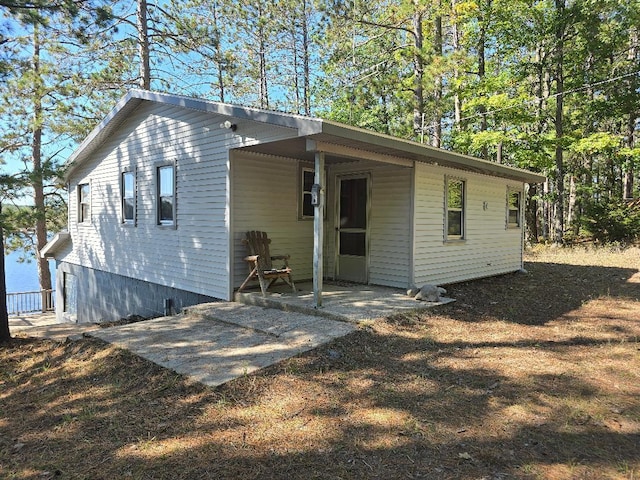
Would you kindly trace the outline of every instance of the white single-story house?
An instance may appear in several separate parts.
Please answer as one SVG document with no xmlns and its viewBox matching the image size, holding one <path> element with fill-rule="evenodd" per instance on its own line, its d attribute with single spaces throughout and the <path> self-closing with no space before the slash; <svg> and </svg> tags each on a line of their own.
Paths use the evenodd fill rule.
<svg viewBox="0 0 640 480">
<path fill-rule="evenodd" d="M 57 308 L 60 321 L 112 320 L 131 314 L 151 316 L 213 299 L 230 300 L 248 274 L 243 239 L 248 230 L 266 231 L 272 240 L 271 253 L 289 254 L 296 283 L 313 279 L 317 303 L 321 302 L 323 278 L 403 288 L 430 283 L 440 285 L 521 270 L 523 247 L 523 197 L 525 184 L 545 181 L 538 174 L 321 119 L 231 105 L 163 93 L 135 90 L 124 96 L 70 157 L 66 174 L 69 192 L 69 229 L 55 236 L 41 254 L 57 261 Z"/>
</svg>

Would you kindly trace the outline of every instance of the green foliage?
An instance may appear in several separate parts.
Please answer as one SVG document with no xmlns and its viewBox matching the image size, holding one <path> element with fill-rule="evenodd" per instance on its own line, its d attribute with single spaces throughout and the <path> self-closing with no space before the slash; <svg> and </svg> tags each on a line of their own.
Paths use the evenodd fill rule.
<svg viewBox="0 0 640 480">
<path fill-rule="evenodd" d="M 411 1 L 283 0 L 277 2 L 241 0 L 173 0 L 148 3 L 152 89 L 315 115 L 404 138 L 427 142 L 491 160 L 544 173 L 553 181 L 540 201 L 548 212 L 568 210 L 570 189 L 561 187 L 556 180 L 572 180 L 577 196 L 572 219 L 581 218 L 597 198 L 621 198 L 623 178 L 637 178 L 640 167 L 640 134 L 637 123 L 640 107 L 640 0 L 573 1 L 467 0 L 424 2 Z M 29 138 L 34 116 L 26 99 L 42 98 L 45 115 L 39 120 L 46 132 L 44 158 L 52 167 L 43 174 L 47 179 L 66 153 L 84 137 L 126 88 L 136 84 L 138 58 L 134 2 L 62 1 L 55 3 L 66 15 L 56 13 L 43 0 L 0 1 L 0 11 L 23 27 L 12 29 L 0 22 L 0 115 L 14 128 L 2 130 L 0 154 L 17 162 L 29 162 Z M 39 25 L 45 29 L 39 79 L 30 70 L 30 40 L 24 33 Z M 564 108 L 561 116 L 555 111 L 561 97 Z M 563 158 L 555 160 L 558 144 Z"/>
<path fill-rule="evenodd" d="M 621 149 L 622 140 L 619 135 L 616 135 L 609 132 L 597 132 L 579 139 L 572 144 L 569 149 L 573 152 L 585 155 L 591 155 L 597 153 L 601 153 L 614 152 Z"/>
<path fill-rule="evenodd" d="M 629 202 L 612 200 L 605 202 L 593 202 L 586 209 L 584 217 L 582 219 L 582 226 L 587 235 L 602 243 L 611 243 L 615 242 L 626 243 L 630 243 L 640 239 L 640 205 Z"/>
<path fill-rule="evenodd" d="M 67 214 L 64 187 L 60 182 L 61 167 L 71 146 L 88 132 L 105 113 L 104 95 L 97 80 L 109 78 L 98 62 L 99 44 L 107 38 L 111 32 L 104 28 L 111 14 L 101 6 L 94 6 L 92 1 L 57 4 L 55 8 L 50 4 L 32 4 L 33 15 L 26 15 L 23 5 L 9 10 L 7 24 L 12 34 L 1 47 L 6 47 L 1 51 L 11 53 L 11 63 L 0 89 L 0 164 L 8 164 L 0 177 L 0 200 L 3 204 L 2 225 L 8 250 L 21 250 L 26 261 L 34 258 L 47 241 L 47 234 L 54 233 L 65 227 Z M 43 288 L 48 288 L 48 266 L 38 258 Z M 89 60 L 96 60 L 93 69 L 86 68 Z"/>
</svg>

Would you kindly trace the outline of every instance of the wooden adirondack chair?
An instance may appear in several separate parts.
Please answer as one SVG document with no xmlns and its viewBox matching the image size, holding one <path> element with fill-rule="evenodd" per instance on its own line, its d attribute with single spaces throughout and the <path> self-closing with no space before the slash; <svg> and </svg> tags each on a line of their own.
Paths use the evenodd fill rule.
<svg viewBox="0 0 640 480">
<path fill-rule="evenodd" d="M 239 293 L 247 284 L 251 280 L 258 279 L 263 296 L 265 296 L 269 287 L 279 279 L 290 285 L 294 294 L 296 291 L 294 283 L 291 273 L 292 271 L 288 264 L 289 255 L 271 255 L 269 245 L 271 241 L 265 232 L 257 231 L 248 231 L 243 242 L 251 254 L 243 259 L 249 263 L 250 273 L 238 290 Z M 283 266 L 279 268 L 273 268 L 272 260 L 283 260 Z"/>
</svg>

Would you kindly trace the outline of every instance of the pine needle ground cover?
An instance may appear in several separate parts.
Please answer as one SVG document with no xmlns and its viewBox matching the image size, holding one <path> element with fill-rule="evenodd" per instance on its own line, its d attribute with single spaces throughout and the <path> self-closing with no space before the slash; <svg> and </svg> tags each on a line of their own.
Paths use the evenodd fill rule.
<svg viewBox="0 0 640 480">
<path fill-rule="evenodd" d="M 21 339 L 0 348 L 0 479 L 352 479 L 356 478 L 495 479 L 640 479 L 640 249 L 620 251 L 592 250 L 543 250 L 527 253 L 527 274 L 514 274 L 449 286 L 449 293 L 458 302 L 423 313 L 397 316 L 369 323 L 347 337 L 216 389 L 207 388 L 121 350 L 89 339 L 68 343 Z"/>
</svg>

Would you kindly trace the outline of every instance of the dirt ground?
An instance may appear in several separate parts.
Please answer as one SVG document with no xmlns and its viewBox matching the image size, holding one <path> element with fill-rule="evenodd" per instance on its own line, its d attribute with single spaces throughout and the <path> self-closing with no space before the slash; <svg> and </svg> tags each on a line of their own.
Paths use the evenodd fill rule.
<svg viewBox="0 0 640 480">
<path fill-rule="evenodd" d="M 448 286 L 449 294 L 458 301 L 420 314 L 402 315 L 369 323 L 345 338 L 214 389 L 204 387 L 137 357 L 94 340 L 65 343 L 25 339 L 0 347 L 0 478 L 9 479 L 469 479 L 640 479 L 640 248 L 622 251 L 543 249 L 527 253 L 526 274 L 520 273 Z"/>
</svg>

